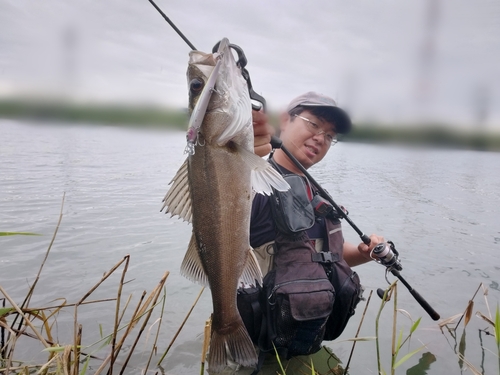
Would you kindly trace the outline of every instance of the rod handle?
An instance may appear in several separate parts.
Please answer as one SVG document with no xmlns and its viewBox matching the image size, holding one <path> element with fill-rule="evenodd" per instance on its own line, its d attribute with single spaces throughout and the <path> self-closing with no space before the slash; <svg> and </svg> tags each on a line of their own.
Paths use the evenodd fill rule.
<svg viewBox="0 0 500 375">
<path fill-rule="evenodd" d="M 416 290 L 412 289 L 409 291 L 416 300 L 429 315 L 434 321 L 440 320 L 440 316 L 429 304 Z"/>
</svg>

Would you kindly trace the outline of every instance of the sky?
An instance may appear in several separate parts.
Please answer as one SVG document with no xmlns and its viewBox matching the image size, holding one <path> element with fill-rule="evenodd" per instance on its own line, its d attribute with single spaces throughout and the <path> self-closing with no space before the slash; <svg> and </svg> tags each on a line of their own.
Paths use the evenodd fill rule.
<svg viewBox="0 0 500 375">
<path fill-rule="evenodd" d="M 429 121 L 448 123 L 455 127 L 500 131 L 500 0 L 494 0 L 313 0 L 309 1 L 289 0 L 156 0 L 157 4 L 199 51 L 209 52 L 215 43 L 225 36 L 245 51 L 254 90 L 265 97 L 271 110 L 281 110 L 293 98 L 307 91 L 316 91 L 330 96 L 351 113 L 354 121 L 376 121 L 395 124 L 408 124 Z M 188 99 L 186 73 L 190 48 L 176 33 L 147 0 L 0 0 L 0 97 L 19 95 L 57 96 L 82 101 L 144 103 L 186 107 Z"/>
</svg>

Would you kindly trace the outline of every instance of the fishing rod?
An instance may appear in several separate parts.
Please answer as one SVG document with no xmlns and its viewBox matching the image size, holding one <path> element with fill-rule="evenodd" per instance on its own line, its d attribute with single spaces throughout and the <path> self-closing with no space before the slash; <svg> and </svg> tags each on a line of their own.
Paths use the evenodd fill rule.
<svg viewBox="0 0 500 375">
<path fill-rule="evenodd" d="M 387 244 L 383 243 L 378 244 L 372 251 L 375 260 L 386 267 L 386 272 L 390 272 L 400 280 L 410 293 L 421 306 L 430 316 L 435 321 L 439 320 L 440 316 L 420 294 L 404 279 L 400 273 L 402 266 L 399 260 L 399 255 L 393 242 L 389 241 Z M 338 206 L 328 192 L 315 180 L 295 157 L 290 152 L 283 144 L 282 140 L 273 135 L 271 138 L 271 146 L 275 149 L 280 148 L 293 163 L 308 179 L 311 184 L 318 190 L 319 194 L 331 204 L 342 218 L 347 221 L 360 237 L 363 242 L 368 245 L 371 243 L 370 238 L 356 226 L 354 222 L 349 218 L 348 213 Z M 376 293 L 383 298 L 383 290 L 379 289 Z"/>
<path fill-rule="evenodd" d="M 254 101 L 259 103 L 259 106 L 252 102 L 252 108 L 255 110 L 266 109 L 266 100 L 260 95 L 255 92 L 253 88 L 248 70 L 245 68 L 248 62 L 246 57 L 242 48 L 234 44 L 230 44 L 229 47 L 235 50 L 238 56 L 237 65 L 240 69 L 243 77 L 247 83 L 250 99 Z M 169 24 L 177 33 L 188 45 L 192 50 L 197 50 L 196 48 L 187 38 L 176 26 L 170 19 L 156 4 L 153 0 L 148 0 Z M 220 41 L 213 47 L 212 51 L 213 53 L 217 52 Z"/>
<path fill-rule="evenodd" d="M 401 275 L 402 266 L 399 260 L 399 254 L 396 249 L 393 242 L 389 241 L 386 243 L 377 244 L 371 253 L 375 255 L 373 259 L 386 267 L 386 273 L 390 272 L 399 279 L 425 311 L 430 315 L 433 320 L 439 320 L 440 316 L 429 304 Z M 329 202 L 343 219 L 347 221 L 360 237 L 363 242 L 368 245 L 371 243 L 370 238 L 357 227 L 340 206 L 338 206 L 328 192 L 322 188 L 293 155 L 287 149 L 279 138 L 271 136 L 271 145 L 273 149 L 280 148 L 317 189 L 321 196 Z M 238 55 L 237 65 L 242 70 L 242 75 L 247 82 L 250 98 L 255 101 L 261 103 L 262 107 L 258 107 L 252 104 L 253 109 L 258 110 L 261 108 L 265 109 L 266 102 L 264 98 L 256 93 L 253 89 L 248 71 L 246 70 L 247 60 L 243 51 L 238 45 L 230 44 L 230 47 L 234 49 Z M 148 0 L 193 51 L 197 49 L 194 46 L 156 4 L 153 0 Z M 383 298 L 383 292 L 381 288 L 376 293 Z M 217 50 L 219 42 L 213 47 L 213 53 Z"/>
<path fill-rule="evenodd" d="M 192 50 L 196 50 L 195 46 L 191 43 L 169 18 L 165 14 L 156 4 L 153 0 L 149 0 L 149 1 L 154 7 L 163 17 L 169 24 L 178 34 L 188 45 Z"/>
</svg>

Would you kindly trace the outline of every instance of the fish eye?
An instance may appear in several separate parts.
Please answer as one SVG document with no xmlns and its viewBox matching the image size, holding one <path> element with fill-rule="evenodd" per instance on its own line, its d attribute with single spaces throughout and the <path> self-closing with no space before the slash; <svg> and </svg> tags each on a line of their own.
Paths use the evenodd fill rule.
<svg viewBox="0 0 500 375">
<path fill-rule="evenodd" d="M 195 78 L 190 81 L 190 89 L 193 93 L 197 93 L 201 91 L 204 85 L 204 82 L 198 78 Z"/>
</svg>

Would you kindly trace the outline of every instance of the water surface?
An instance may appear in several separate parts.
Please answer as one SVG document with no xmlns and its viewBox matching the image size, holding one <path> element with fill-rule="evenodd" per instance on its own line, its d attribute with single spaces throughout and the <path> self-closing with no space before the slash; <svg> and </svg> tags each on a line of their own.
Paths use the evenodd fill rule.
<svg viewBox="0 0 500 375">
<path fill-rule="evenodd" d="M 64 193 L 63 220 L 30 306 L 48 305 L 52 300 L 63 297 L 75 303 L 115 264 L 127 254 L 132 255 L 124 294 L 133 294 L 136 299 L 143 290 L 152 291 L 166 270 L 170 271 L 167 283 L 167 305 L 157 352 L 164 351 L 201 288 L 178 275 L 191 230 L 188 224 L 160 212 L 161 202 L 170 181 L 184 159 L 185 135 L 181 132 L 174 132 L 89 125 L 43 124 L 32 122 L 0 120 L 0 231 L 26 231 L 43 235 L 0 237 L 0 283 L 16 301 L 21 301 L 34 279 L 44 257 L 57 223 Z M 496 254 L 500 246 L 500 176 L 496 171 L 500 162 L 500 153 L 423 149 L 340 143 L 331 150 L 323 162 L 310 171 L 331 194 L 337 203 L 346 206 L 353 221 L 368 234 L 376 232 L 395 242 L 404 268 L 401 275 L 445 318 L 461 312 L 481 282 L 489 288 L 488 303 L 493 311 L 500 298 L 500 263 Z M 458 359 L 453 350 L 455 343 L 444 336 L 401 284 L 398 290 L 398 307 L 407 311 L 415 319 L 421 316 L 422 322 L 413 339 L 412 348 L 425 344 L 426 348 L 406 363 L 396 373 L 402 373 L 419 362 L 432 362 L 427 374 L 460 373 Z M 206 291 L 163 364 L 171 374 L 198 374 L 203 327 L 211 311 L 210 295 Z M 99 325 L 112 327 L 114 303 L 83 306 L 78 315 L 89 343 L 99 338 Z M 480 368 L 481 362 L 486 373 L 496 373 L 498 364 L 492 354 L 481 351 L 479 330 L 488 326 L 475 317 L 468 329 L 466 358 Z M 357 347 L 351 367 L 351 374 L 377 373 L 374 342 L 360 342 Z M 382 265 L 368 264 L 357 268 L 367 292 L 387 285 Z M 363 302 L 340 340 L 327 344 L 346 362 L 352 344 L 340 341 L 354 336 L 364 307 Z M 385 370 L 389 369 L 392 322 L 391 307 L 383 312 L 381 337 Z M 373 295 L 360 336 L 374 336 L 374 321 L 381 301 Z M 72 309 L 59 315 L 59 341 L 72 342 Z M 116 297 L 119 274 L 109 279 L 94 292 L 93 299 Z M 149 354 L 139 347 L 131 366 L 140 369 Z M 39 356 L 39 348 L 27 347 L 20 355 L 27 360 Z M 476 299 L 476 309 L 487 315 L 487 306 L 481 292 Z M 359 242 L 356 233 L 344 223 L 345 238 L 352 242 Z M 399 320 L 407 333 L 410 321 L 401 314 Z M 483 344 L 491 350 L 493 339 L 489 335 Z"/>
</svg>

